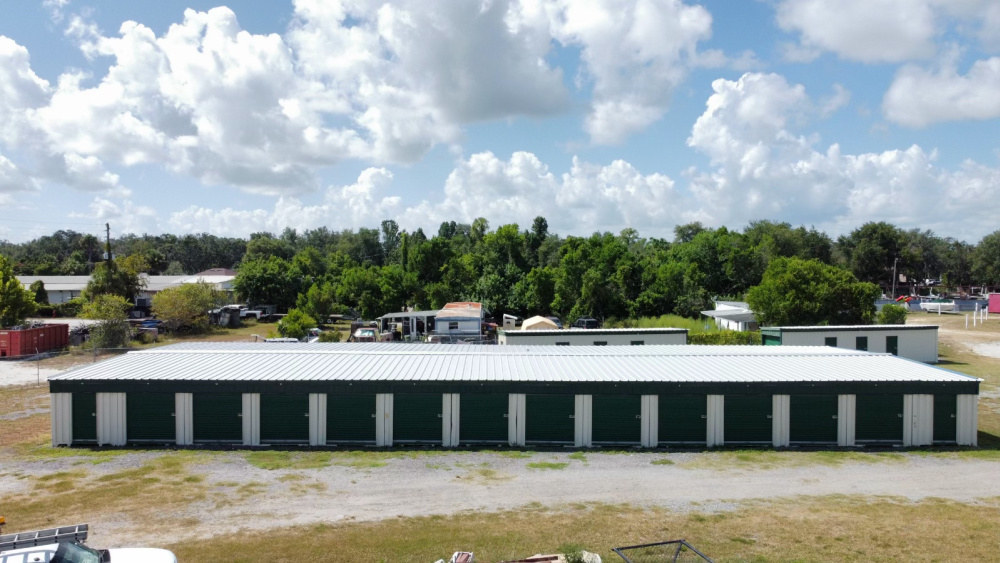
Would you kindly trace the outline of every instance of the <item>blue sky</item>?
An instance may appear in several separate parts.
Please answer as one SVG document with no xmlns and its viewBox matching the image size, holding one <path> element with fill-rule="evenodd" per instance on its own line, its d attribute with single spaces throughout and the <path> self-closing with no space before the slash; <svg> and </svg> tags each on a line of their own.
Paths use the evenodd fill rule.
<svg viewBox="0 0 1000 563">
<path fill-rule="evenodd" d="M 5 6 L 0 21 L 0 237 L 19 242 L 62 228 L 98 233 L 108 221 L 114 232 L 206 232 L 237 237 L 265 229 L 376 226 L 383 218 L 434 232 L 442 220 L 527 224 L 542 214 L 556 232 L 573 235 L 635 227 L 645 236 L 670 236 L 674 225 L 693 221 L 739 229 L 755 218 L 818 226 L 836 236 L 867 221 L 884 220 L 974 242 L 995 229 L 1000 183 L 1000 3 L 990 0 L 778 0 L 735 2 L 720 0 L 560 0 L 399 2 L 188 2 L 48 0 Z"/>
</svg>

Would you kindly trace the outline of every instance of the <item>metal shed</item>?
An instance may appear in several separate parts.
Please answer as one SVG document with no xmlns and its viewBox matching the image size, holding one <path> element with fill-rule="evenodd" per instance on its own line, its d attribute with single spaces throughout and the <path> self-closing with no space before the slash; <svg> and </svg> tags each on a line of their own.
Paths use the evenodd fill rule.
<svg viewBox="0 0 1000 563">
<path fill-rule="evenodd" d="M 934 325 L 866 325 L 848 326 L 835 326 L 765 327 L 760 329 L 764 346 L 827 346 L 853 350 L 886 353 L 926 363 L 936 363 L 938 359 L 938 327 Z"/>
<path fill-rule="evenodd" d="M 692 346 L 480 346 L 385 343 L 318 343 L 314 344 L 188 343 L 138 351 L 51 377 L 53 445 L 159 442 L 181 445 L 228 443 L 246 445 L 431 444 L 449 447 L 471 444 L 598 446 L 613 445 L 652 447 L 684 445 L 769 444 L 778 447 L 800 444 L 854 445 L 889 444 L 916 446 L 940 443 L 976 445 L 979 379 L 894 356 L 826 347 Z"/>
</svg>

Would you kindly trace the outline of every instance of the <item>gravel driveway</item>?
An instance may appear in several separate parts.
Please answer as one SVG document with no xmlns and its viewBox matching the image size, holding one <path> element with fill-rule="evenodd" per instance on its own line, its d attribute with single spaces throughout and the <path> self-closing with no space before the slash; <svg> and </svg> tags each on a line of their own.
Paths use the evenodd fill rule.
<svg viewBox="0 0 1000 563">
<path fill-rule="evenodd" d="M 244 528 L 270 528 L 290 525 L 458 513 L 471 510 L 495 511 L 522 507 L 534 503 L 557 509 L 575 503 L 620 503 L 682 511 L 716 512 L 734 509 L 747 500 L 832 495 L 890 496 L 912 502 L 933 497 L 965 502 L 1000 497 L 1000 462 L 938 455 L 896 455 L 872 458 L 874 462 L 847 462 L 836 466 L 814 465 L 760 469 L 758 464 L 746 463 L 735 469 L 715 453 L 657 453 L 605 454 L 588 452 L 581 461 L 579 454 L 538 452 L 525 459 L 512 459 L 493 452 L 449 453 L 388 460 L 385 467 L 365 469 L 335 465 L 319 469 L 263 470 L 249 464 L 240 452 L 216 452 L 211 458 L 188 468 L 189 474 L 203 476 L 206 487 L 217 492 L 233 491 L 245 484 L 258 490 L 249 496 L 228 495 L 224 505 L 212 500 L 191 504 L 175 512 L 158 514 L 164 521 L 199 520 L 198 526 L 172 529 L 168 537 L 127 525 L 110 505 L 90 517 L 95 545 L 117 546 L 140 541 L 165 542 L 230 533 Z M 36 475 L 79 467 L 71 458 L 44 462 L 0 461 L 0 474 L 22 472 Z M 121 456 L 87 471 L 94 477 L 142 464 L 158 454 L 138 453 Z M 0 495 L 29 491 L 32 483 L 28 480 L 4 479 Z M 531 468 L 532 463 L 567 464 L 559 469 Z"/>
</svg>

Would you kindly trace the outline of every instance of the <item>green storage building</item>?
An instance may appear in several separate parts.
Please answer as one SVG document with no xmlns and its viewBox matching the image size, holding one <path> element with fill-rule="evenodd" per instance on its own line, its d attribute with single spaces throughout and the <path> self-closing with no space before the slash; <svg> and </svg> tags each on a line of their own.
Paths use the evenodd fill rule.
<svg viewBox="0 0 1000 563">
<path fill-rule="evenodd" d="M 694 346 L 486 346 L 386 343 L 187 343 L 134 352 L 51 377 L 53 445 L 201 444 L 334 446 L 427 444 L 449 447 L 484 444 L 523 445 L 681 447 L 737 444 L 790 446 L 814 444 L 832 446 L 885 445 L 976 444 L 979 379 L 894 356 L 828 347 Z"/>
</svg>

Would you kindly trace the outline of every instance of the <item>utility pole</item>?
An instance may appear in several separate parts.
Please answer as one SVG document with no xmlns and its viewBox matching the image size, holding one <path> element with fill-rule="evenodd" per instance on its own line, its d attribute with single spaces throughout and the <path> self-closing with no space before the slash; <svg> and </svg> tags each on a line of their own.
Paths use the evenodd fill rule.
<svg viewBox="0 0 1000 563">
<path fill-rule="evenodd" d="M 896 299 L 895 292 L 897 277 L 897 267 L 898 257 L 894 259 L 893 271 L 892 288 L 892 294 L 890 298 L 894 301 Z"/>
<path fill-rule="evenodd" d="M 111 256 L 110 235 L 110 227 L 109 223 L 106 223 L 106 254 L 105 261 L 109 266 L 112 258 Z"/>
</svg>

